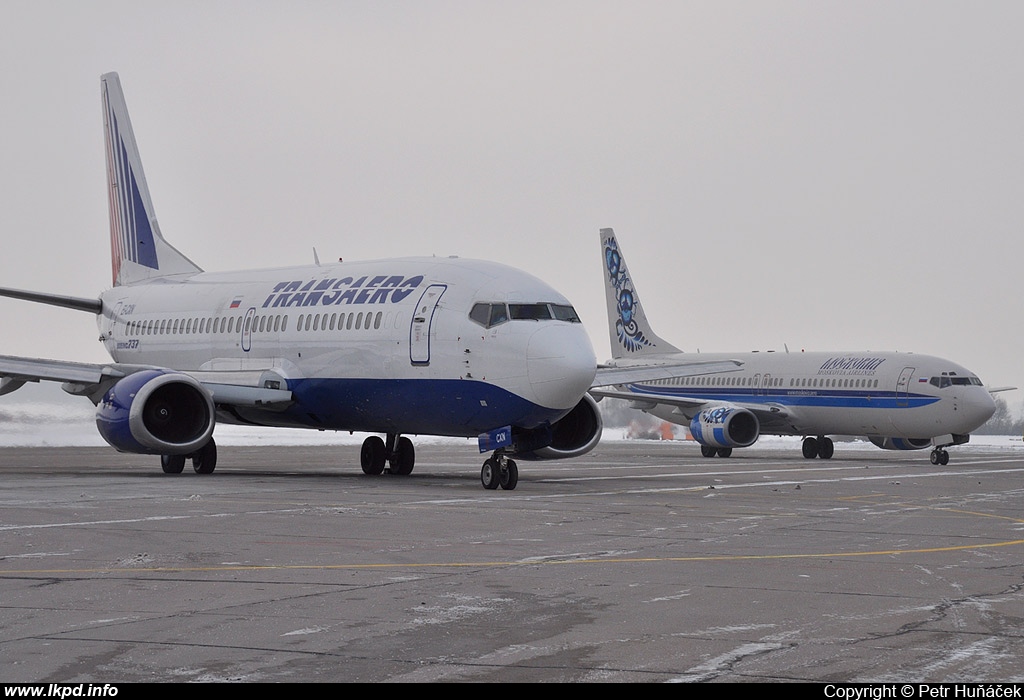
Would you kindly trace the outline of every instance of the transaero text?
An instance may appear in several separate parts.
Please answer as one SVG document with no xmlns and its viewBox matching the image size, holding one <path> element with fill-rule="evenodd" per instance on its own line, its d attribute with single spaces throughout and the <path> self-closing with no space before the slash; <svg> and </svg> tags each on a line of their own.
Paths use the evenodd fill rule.
<svg viewBox="0 0 1024 700">
<path fill-rule="evenodd" d="M 855 684 L 845 685 L 829 684 L 824 687 L 824 697 L 829 698 L 838 698 L 844 700 L 876 700 L 884 698 L 913 698 L 917 699 L 932 698 L 1021 698 L 1020 684 L 1001 684 L 979 683 L 977 684 L 889 684 L 867 685 Z"/>
<path fill-rule="evenodd" d="M 322 306 L 349 304 L 374 304 L 399 303 L 411 294 L 423 281 L 423 275 L 408 277 L 398 275 L 379 275 L 373 276 L 334 278 L 315 280 L 286 281 L 277 283 L 262 305 L 262 308 Z"/>
</svg>

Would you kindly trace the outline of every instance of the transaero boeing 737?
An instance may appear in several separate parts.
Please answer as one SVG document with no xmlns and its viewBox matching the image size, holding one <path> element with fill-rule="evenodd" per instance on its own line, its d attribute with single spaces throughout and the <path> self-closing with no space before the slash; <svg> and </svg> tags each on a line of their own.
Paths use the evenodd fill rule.
<svg viewBox="0 0 1024 700">
<path fill-rule="evenodd" d="M 801 449 L 805 458 L 831 458 L 835 449 L 830 435 L 863 436 L 882 449 L 909 450 L 932 448 L 931 464 L 948 464 L 947 447 L 968 442 L 970 433 L 991 417 L 996 409 L 991 393 L 1013 388 L 986 389 L 975 374 L 955 363 L 940 358 L 909 353 L 883 352 L 789 352 L 717 355 L 701 354 L 696 356 L 711 361 L 729 359 L 741 364 L 741 369 L 705 375 L 626 383 L 611 389 L 594 389 L 593 396 L 629 399 L 634 407 L 670 422 L 686 425 L 706 456 L 730 457 L 733 449 L 752 446 L 761 434 L 804 436 Z M 690 357 L 652 332 L 616 237 L 611 229 L 601 229 L 601 246 L 613 366 L 636 367 L 678 362 Z"/>
<path fill-rule="evenodd" d="M 217 423 L 379 433 L 364 440 L 359 461 L 364 473 L 408 475 L 416 459 L 410 434 L 478 437 L 481 452 L 493 451 L 480 470 L 484 488 L 515 489 L 519 476 L 513 456 L 552 460 L 585 454 L 597 444 L 602 430 L 601 416 L 587 390 L 598 384 L 666 376 L 664 368 L 643 372 L 598 368 L 589 339 L 569 300 L 539 279 L 503 264 L 455 258 L 405 258 L 237 272 L 205 272 L 165 240 L 158 226 L 118 76 L 112 72 L 101 77 L 110 217 L 113 287 L 94 299 L 0 288 L 0 295 L 95 313 L 102 342 L 114 361 L 103 365 L 0 355 L 0 395 L 16 390 L 28 381 L 59 381 L 70 394 L 88 397 L 96 406 L 97 430 L 110 445 L 123 452 L 159 455 L 164 473 L 181 473 L 188 459 L 197 473 L 213 473 L 218 456 L 212 433 Z M 693 372 L 713 371 L 716 363 L 691 363 Z"/>
</svg>

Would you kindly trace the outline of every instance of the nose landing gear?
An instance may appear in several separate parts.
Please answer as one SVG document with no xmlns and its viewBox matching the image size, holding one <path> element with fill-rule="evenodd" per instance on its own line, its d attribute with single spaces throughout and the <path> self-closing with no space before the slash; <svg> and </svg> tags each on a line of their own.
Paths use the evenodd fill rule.
<svg viewBox="0 0 1024 700">
<path fill-rule="evenodd" d="M 499 484 L 503 490 L 515 490 L 518 480 L 518 469 L 515 461 L 506 457 L 502 449 L 497 449 L 493 455 L 484 462 L 481 471 L 481 482 L 484 488 L 490 490 L 498 489 Z"/>
</svg>

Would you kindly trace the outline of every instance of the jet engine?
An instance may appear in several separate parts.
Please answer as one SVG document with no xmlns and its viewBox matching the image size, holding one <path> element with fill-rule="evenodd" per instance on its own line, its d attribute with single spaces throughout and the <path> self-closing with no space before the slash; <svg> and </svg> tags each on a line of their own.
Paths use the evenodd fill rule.
<svg viewBox="0 0 1024 700">
<path fill-rule="evenodd" d="M 913 450 L 924 449 L 932 446 L 932 439 L 922 438 L 891 438 L 871 437 L 870 441 L 879 448 L 889 450 Z"/>
<path fill-rule="evenodd" d="M 756 416 L 747 409 L 725 406 L 702 409 L 690 422 L 690 431 L 694 439 L 702 445 L 719 448 L 739 448 L 751 446 L 759 438 L 759 423 Z"/>
<path fill-rule="evenodd" d="M 97 427 L 103 439 L 119 451 L 143 454 L 186 455 L 195 453 L 210 440 L 215 425 L 215 410 L 211 396 L 197 380 L 185 374 L 161 370 L 144 370 L 124 377 L 106 392 L 97 407 L 96 417 Z"/>
<path fill-rule="evenodd" d="M 596 402 L 589 394 L 585 394 L 575 408 L 551 426 L 518 432 L 514 431 L 514 456 L 519 459 L 536 460 L 548 460 L 578 457 L 591 451 L 599 442 L 603 429 L 603 421 Z"/>
</svg>

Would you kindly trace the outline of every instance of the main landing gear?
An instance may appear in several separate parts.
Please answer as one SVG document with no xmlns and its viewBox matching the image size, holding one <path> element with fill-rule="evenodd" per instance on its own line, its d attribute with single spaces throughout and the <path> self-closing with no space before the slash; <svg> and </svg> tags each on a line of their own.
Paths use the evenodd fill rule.
<svg viewBox="0 0 1024 700">
<path fill-rule="evenodd" d="M 806 437 L 802 443 L 802 453 L 804 458 L 811 459 L 818 457 L 822 459 L 830 459 L 834 453 L 834 445 L 831 439 L 820 435 L 818 438 L 810 437 Z"/>
<path fill-rule="evenodd" d="M 943 447 L 935 447 L 930 454 L 930 462 L 934 465 L 947 465 L 949 461 L 949 454 Z"/>
<path fill-rule="evenodd" d="M 191 459 L 194 471 L 199 474 L 210 474 L 214 471 L 217 461 L 217 447 L 212 437 L 200 450 L 190 455 L 161 455 L 161 465 L 163 473 L 172 474 L 182 473 L 187 459 Z"/>
<path fill-rule="evenodd" d="M 514 490 L 518 482 L 518 469 L 515 461 L 506 457 L 502 449 L 497 449 L 493 455 L 484 462 L 481 471 L 481 482 L 484 488 L 490 490 L 498 489 L 499 484 L 503 490 Z"/>
<path fill-rule="evenodd" d="M 734 449 L 730 448 L 717 448 L 712 446 L 702 445 L 701 448 L 701 453 L 704 458 L 712 458 L 716 456 L 724 458 L 730 457 Z"/>
<path fill-rule="evenodd" d="M 415 449 L 410 439 L 393 433 L 387 433 L 387 442 L 378 436 L 371 436 L 365 439 L 362 445 L 360 457 L 361 467 L 364 473 L 368 475 L 379 475 L 383 472 L 387 463 L 389 474 L 402 475 L 408 475 L 412 473 L 415 462 Z"/>
</svg>

